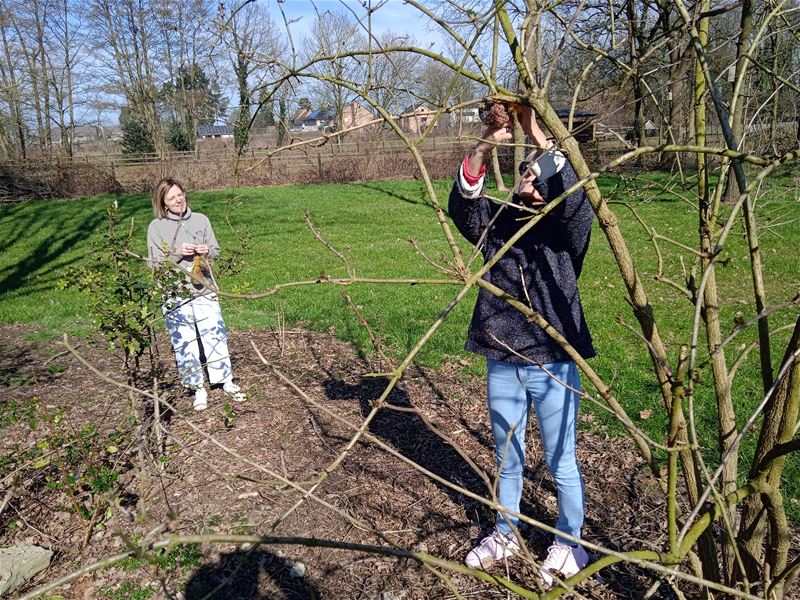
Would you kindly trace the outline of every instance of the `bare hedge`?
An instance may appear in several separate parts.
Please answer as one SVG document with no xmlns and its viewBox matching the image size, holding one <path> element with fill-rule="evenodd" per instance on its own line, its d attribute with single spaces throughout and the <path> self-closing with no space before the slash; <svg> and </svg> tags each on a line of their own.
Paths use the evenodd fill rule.
<svg viewBox="0 0 800 600">
<path fill-rule="evenodd" d="M 0 202 L 11 202 L 32 199 L 63 198 L 120 192 L 125 191 L 107 166 L 92 164 L 69 162 L 29 161 L 20 162 L 4 161 L 0 163 Z"/>
<path fill-rule="evenodd" d="M 131 193 L 148 193 L 160 179 L 168 175 L 178 177 L 191 189 L 198 190 L 245 186 L 283 185 L 301 183 L 338 183 L 390 179 L 410 179 L 420 177 L 417 164 L 407 149 L 374 144 L 344 147 L 332 144 L 317 148 L 302 147 L 274 154 L 261 156 L 247 154 L 238 158 L 230 153 L 202 153 L 159 160 L 130 158 L 104 162 L 32 161 L 0 163 L 0 199 L 7 202 L 31 199 L 76 197 L 118 192 Z M 450 178 L 467 149 L 467 142 L 452 141 L 421 149 L 430 176 L 434 178 Z"/>
<path fill-rule="evenodd" d="M 242 156 L 238 159 L 216 155 L 118 164 L 112 164 L 114 178 L 126 193 L 146 193 L 163 177 L 169 175 L 179 178 L 191 189 L 196 190 L 305 183 L 339 183 L 391 179 L 410 179 L 419 177 L 417 164 L 406 149 L 390 149 L 379 151 L 369 148 L 358 153 L 344 152 L 325 147 L 321 149 L 296 150 L 265 157 Z M 448 144 L 438 148 L 422 150 L 429 173 L 433 178 L 451 178 L 466 149 L 466 144 Z"/>
</svg>

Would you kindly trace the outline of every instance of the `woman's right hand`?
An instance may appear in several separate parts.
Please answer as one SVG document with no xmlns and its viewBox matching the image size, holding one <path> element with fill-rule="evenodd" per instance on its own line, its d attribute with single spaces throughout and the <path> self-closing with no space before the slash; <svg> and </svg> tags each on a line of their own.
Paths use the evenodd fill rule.
<svg viewBox="0 0 800 600">
<path fill-rule="evenodd" d="M 193 256 L 195 253 L 195 245 L 186 243 L 183 243 L 180 248 L 180 251 L 183 256 Z"/>
<path fill-rule="evenodd" d="M 470 154 L 467 166 L 468 172 L 473 175 L 479 173 L 485 158 L 497 144 L 506 143 L 513 140 L 513 134 L 511 130 L 511 123 L 509 119 L 505 124 L 498 126 L 487 126 L 483 133 L 481 140 L 475 146 Z"/>
<path fill-rule="evenodd" d="M 481 137 L 481 141 L 477 145 L 478 147 L 483 146 L 482 150 L 489 151 L 496 145 L 509 142 L 514 139 L 512 130 L 513 124 L 510 119 L 504 123 L 497 125 L 487 125 Z"/>
</svg>

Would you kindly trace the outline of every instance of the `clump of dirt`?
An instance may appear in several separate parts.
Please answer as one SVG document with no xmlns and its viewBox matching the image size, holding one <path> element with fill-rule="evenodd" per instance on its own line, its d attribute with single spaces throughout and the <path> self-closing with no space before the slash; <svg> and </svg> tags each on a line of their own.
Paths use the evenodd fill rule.
<svg viewBox="0 0 800 600">
<path fill-rule="evenodd" d="M 32 589 L 133 545 L 145 545 L 169 534 L 257 534 L 406 548 L 457 562 L 493 524 L 493 513 L 475 497 L 491 495 L 480 472 L 492 477 L 493 445 L 485 407 L 484 381 L 463 373 L 463 364 L 448 364 L 435 371 L 413 367 L 380 405 L 388 379 L 373 374 L 387 367 L 358 356 L 350 346 L 330 335 L 300 330 L 230 332 L 230 343 L 236 379 L 249 395 L 244 403 L 230 403 L 221 390 L 212 390 L 207 411 L 196 413 L 179 389 L 167 336 L 159 337 L 154 367 L 162 373 L 159 391 L 174 407 L 161 416 L 166 446 L 150 454 L 140 452 L 135 417 L 151 414 L 152 401 L 106 381 L 54 341 L 37 341 L 34 328 L 0 326 L 0 383 L 3 399 L 2 478 L 10 496 L 1 517 L 3 546 L 26 539 L 56 551 L 52 566 L 27 586 Z M 451 585 L 465 597 L 506 598 L 506 592 L 465 574 L 452 574 L 448 581 L 410 559 L 316 545 L 287 543 L 258 545 L 208 544 L 167 549 L 92 572 L 54 591 L 66 598 L 116 597 L 241 598 L 362 598 L 403 599 L 452 597 Z M 608 438 L 586 414 L 578 443 L 588 499 L 585 539 L 618 550 L 662 547 L 664 501 L 628 441 Z M 53 478 L 70 476 L 53 460 L 36 471 L 23 457 L 42 461 L 42 440 L 79 444 L 88 426 L 93 431 L 94 451 L 117 477 L 104 497 Z M 556 518 L 555 488 L 544 466 L 535 425 L 528 435 L 528 466 L 522 512 L 550 525 Z M 653 583 L 652 575 L 628 566 L 608 567 L 580 589 L 586 598 L 639 598 Z M 100 341 L 72 340 L 85 361 L 110 379 L 121 380 L 120 362 Z M 516 558 L 492 572 L 535 590 L 536 574 Z M 543 555 L 550 537 L 527 525 L 521 530 L 533 555 Z M 98 515 L 83 514 L 93 503 L 103 507 Z M 353 435 L 370 418 L 358 442 L 352 443 Z M 145 391 L 152 391 L 152 380 L 135 382 Z M 666 583 L 656 597 L 672 597 Z M 152 435 L 145 447 L 153 450 Z"/>
</svg>

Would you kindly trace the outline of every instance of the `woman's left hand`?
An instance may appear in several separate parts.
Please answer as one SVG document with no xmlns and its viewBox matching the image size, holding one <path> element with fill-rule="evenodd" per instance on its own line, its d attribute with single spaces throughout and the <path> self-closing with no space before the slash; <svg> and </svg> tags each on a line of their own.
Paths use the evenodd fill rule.
<svg viewBox="0 0 800 600">
<path fill-rule="evenodd" d="M 195 254 L 202 255 L 207 255 L 209 252 L 209 248 L 207 244 L 200 244 L 194 246 L 194 250 Z"/>
</svg>

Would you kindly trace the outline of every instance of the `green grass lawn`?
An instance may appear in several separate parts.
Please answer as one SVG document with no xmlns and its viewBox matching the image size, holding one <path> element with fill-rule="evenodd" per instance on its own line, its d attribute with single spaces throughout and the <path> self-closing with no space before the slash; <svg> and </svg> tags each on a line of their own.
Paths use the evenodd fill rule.
<svg viewBox="0 0 800 600">
<path fill-rule="evenodd" d="M 348 275 L 341 260 L 316 240 L 302 218 L 306 210 L 324 238 L 348 257 L 359 278 L 444 278 L 441 273 L 415 252 L 409 240 L 415 237 L 427 257 L 449 256 L 450 250 L 419 181 L 395 181 L 334 185 L 306 185 L 191 193 L 192 208 L 209 216 L 225 255 L 235 259 L 236 267 L 219 278 L 224 290 L 255 293 L 291 281 Z M 58 290 L 55 285 L 71 266 L 81 265 L 101 233 L 110 196 L 73 200 L 30 202 L 0 205 L 0 322 L 37 324 L 40 338 L 91 330 L 87 299 L 75 289 Z M 259 300 L 223 299 L 223 312 L 230 329 L 301 326 L 331 333 L 352 341 L 360 351 L 371 352 L 368 336 L 341 295 L 346 291 L 384 343 L 399 358 L 410 350 L 457 293 L 459 286 L 357 284 L 346 287 L 320 284 L 289 289 Z M 658 440 L 663 440 L 666 420 L 647 352 L 640 338 L 617 320 L 636 326 L 621 279 L 603 233 L 596 227 L 580 284 L 587 317 L 599 355 L 591 362 L 638 424 Z M 697 238 L 697 218 L 691 190 L 669 190 L 672 181 L 664 174 L 648 173 L 631 180 L 608 175 L 600 182 L 618 218 L 655 312 L 661 334 L 675 358 L 681 345 L 690 341 L 692 305 L 671 286 L 655 281 L 658 253 L 631 209 L 660 234 L 693 247 Z M 772 178 L 768 191 L 757 199 L 760 244 L 770 305 L 788 301 L 800 291 L 800 277 L 793 249 L 800 246 L 800 209 L 790 171 Z M 737 310 L 749 318 L 754 314 L 747 248 L 740 218 L 725 249 L 717 272 L 725 336 L 733 329 Z M 475 297 L 474 291 L 451 315 L 418 356 L 418 362 L 432 367 L 456 357 L 469 360 L 468 371 L 483 372 L 483 361 L 462 351 L 465 335 Z M 740 370 L 733 386 L 741 424 L 761 398 L 757 351 L 752 353 Z M 133 225 L 140 252 L 145 253 L 145 230 L 152 216 L 148 195 L 117 196 L 121 216 Z M 713 428 L 715 409 L 708 371 L 702 371 L 697 389 L 698 422 L 713 463 Z M 660 241 L 665 277 L 682 283 L 692 263 L 688 251 Z M 800 473 L 794 459 L 787 474 L 787 493 L 794 518 L 800 517 Z M 772 315 L 771 329 L 794 322 L 797 306 Z M 773 336 L 773 364 L 780 363 L 789 331 Z M 729 365 L 738 349 L 756 337 L 752 326 L 729 347 Z M 445 208 L 450 181 L 435 182 L 439 200 Z M 599 411 L 600 421 L 613 431 L 620 430 Z M 639 416 L 645 409 L 654 411 L 648 419 Z M 464 253 L 471 248 L 459 238 Z M 746 439 L 752 447 L 757 434 Z"/>
</svg>

